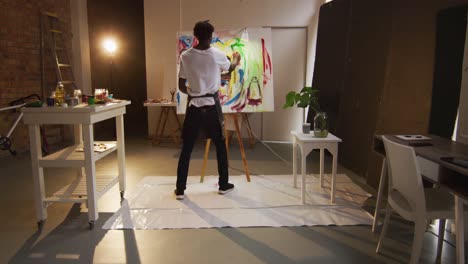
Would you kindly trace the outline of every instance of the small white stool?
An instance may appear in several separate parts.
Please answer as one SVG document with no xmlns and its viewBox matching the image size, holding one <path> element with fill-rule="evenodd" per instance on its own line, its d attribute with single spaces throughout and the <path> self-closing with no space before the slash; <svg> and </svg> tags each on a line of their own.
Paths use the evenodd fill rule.
<svg viewBox="0 0 468 264">
<path fill-rule="evenodd" d="M 338 149 L 338 143 L 343 141 L 329 132 L 326 138 L 315 137 L 313 133 L 309 134 L 303 134 L 302 132 L 292 131 L 290 132 L 293 137 L 293 169 L 294 187 L 297 188 L 297 159 L 296 154 L 297 145 L 299 145 L 301 149 L 301 174 L 302 172 L 301 199 L 302 203 L 305 203 L 305 197 L 306 185 L 305 181 L 306 167 L 306 157 L 313 149 L 320 149 L 320 187 L 323 187 L 324 158 L 324 149 L 326 149 L 333 155 L 332 170 L 331 193 L 331 202 L 335 203 L 335 186 L 337 165 Z"/>
</svg>

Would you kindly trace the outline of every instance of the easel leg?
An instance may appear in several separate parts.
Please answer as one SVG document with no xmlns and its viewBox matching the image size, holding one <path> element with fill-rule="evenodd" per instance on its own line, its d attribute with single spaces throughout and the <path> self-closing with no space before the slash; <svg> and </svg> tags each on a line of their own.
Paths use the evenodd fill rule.
<svg viewBox="0 0 468 264">
<path fill-rule="evenodd" d="M 203 161 L 201 173 L 200 182 L 202 183 L 204 180 L 204 178 L 206 167 L 209 151 L 210 143 L 211 143 L 211 139 L 207 139 L 205 147 L 204 159 Z"/>
<path fill-rule="evenodd" d="M 243 145 L 240 131 L 238 121 L 237 115 L 234 114 L 233 117 L 236 130 L 236 133 L 238 140 L 243 163 L 245 172 L 246 174 L 247 181 L 250 182 L 250 177 L 248 169 L 247 160 L 246 161 L 245 151 Z"/>
<path fill-rule="evenodd" d="M 159 128 L 160 128 L 163 117 L 163 114 L 164 108 L 161 108 L 161 112 L 159 113 L 159 117 L 157 121 L 157 124 L 155 128 L 153 138 L 153 142 L 152 140 L 153 145 L 158 144 L 159 144 L 160 140 L 159 135 Z"/>
<path fill-rule="evenodd" d="M 169 108 L 167 107 L 162 107 L 164 122 L 163 120 L 163 125 L 161 130 L 160 133 L 159 137 L 160 141 L 162 139 L 165 128 L 165 127 L 167 123 L 169 112 Z"/>
<path fill-rule="evenodd" d="M 178 128 L 181 132 L 182 131 L 182 127 L 177 115 L 176 111 L 174 107 L 171 107 L 172 112 L 171 110 L 172 114 L 173 113 L 178 126 Z"/>
<path fill-rule="evenodd" d="M 173 135 L 175 143 L 175 144 L 179 144 L 179 137 L 178 137 L 176 132 L 179 131 L 182 133 L 182 127 L 177 115 L 175 108 L 176 107 L 171 107 L 170 109 L 174 116 L 177 124 L 177 127 L 174 132 Z"/>
<path fill-rule="evenodd" d="M 232 131 L 230 131 L 226 129 L 225 130 L 225 136 L 226 146 L 228 147 L 230 144 L 231 143 L 233 134 Z"/>
<path fill-rule="evenodd" d="M 229 140 L 230 142 L 229 137 L 229 132 L 226 128 L 226 126 L 224 127 L 225 137 L 226 153 L 227 157 L 228 165 L 229 163 Z"/>
<path fill-rule="evenodd" d="M 244 121 L 245 121 L 247 129 L 249 139 L 249 143 L 250 147 L 253 147 L 255 144 L 255 138 L 252 131 L 251 126 L 248 117 L 249 116 L 245 113 L 241 113 L 242 119 Z"/>
</svg>

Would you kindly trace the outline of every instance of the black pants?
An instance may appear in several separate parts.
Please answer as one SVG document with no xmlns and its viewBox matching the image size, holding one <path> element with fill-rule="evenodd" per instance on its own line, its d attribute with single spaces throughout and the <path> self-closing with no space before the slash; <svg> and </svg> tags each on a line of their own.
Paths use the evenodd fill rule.
<svg viewBox="0 0 468 264">
<path fill-rule="evenodd" d="M 219 186 L 225 186 L 228 182 L 228 168 L 227 153 L 225 144 L 225 140 L 222 127 L 219 120 L 217 111 L 215 106 L 206 106 L 198 108 L 194 106 L 190 106 L 187 110 L 183 126 L 182 134 L 183 144 L 181 153 L 179 159 L 177 173 L 177 178 L 176 189 L 185 191 L 190 160 L 192 151 L 200 132 L 208 138 L 211 138 L 216 147 L 219 181 Z"/>
</svg>

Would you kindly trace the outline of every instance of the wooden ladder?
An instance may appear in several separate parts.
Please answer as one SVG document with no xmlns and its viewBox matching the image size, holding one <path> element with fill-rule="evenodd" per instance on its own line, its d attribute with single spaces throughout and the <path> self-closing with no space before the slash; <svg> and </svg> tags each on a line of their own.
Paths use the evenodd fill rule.
<svg viewBox="0 0 468 264">
<path fill-rule="evenodd" d="M 50 96 L 52 91 L 55 91 L 56 86 L 59 82 L 63 84 L 65 89 L 65 94 L 73 95 L 73 91 L 77 88 L 71 62 L 71 48 L 67 41 L 71 40 L 71 34 L 65 30 L 64 23 L 57 14 L 50 12 L 41 12 L 40 26 L 41 30 L 41 68 L 42 74 L 41 78 L 42 96 L 44 102 L 48 96 Z M 65 125 L 48 125 L 43 127 L 45 136 L 51 144 L 65 141 Z M 54 70 L 55 74 L 51 74 Z"/>
<path fill-rule="evenodd" d="M 55 75 L 56 83 L 61 82 L 64 86 L 66 91 L 72 91 L 77 88 L 71 63 L 70 56 L 71 51 L 67 44 L 67 38 L 71 38 L 71 34 L 64 32 L 63 22 L 59 18 L 57 14 L 49 12 L 41 12 L 41 43 L 43 86 L 42 96 L 45 98 L 55 89 L 55 85 L 47 89 L 46 80 L 46 67 L 47 57 L 52 58 Z"/>
</svg>

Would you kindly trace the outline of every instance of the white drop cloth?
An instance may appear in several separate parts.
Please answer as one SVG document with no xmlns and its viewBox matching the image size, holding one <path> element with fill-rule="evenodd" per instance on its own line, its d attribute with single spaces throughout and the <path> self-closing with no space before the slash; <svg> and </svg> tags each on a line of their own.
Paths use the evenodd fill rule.
<svg viewBox="0 0 468 264">
<path fill-rule="evenodd" d="M 308 175 L 306 204 L 301 204 L 300 194 L 301 188 L 292 188 L 292 175 L 251 176 L 252 182 L 247 182 L 245 176 L 231 176 L 229 180 L 237 186 L 233 191 L 225 195 L 217 195 L 217 177 L 213 176 L 205 177 L 205 183 L 199 183 L 199 177 L 189 177 L 185 198 L 181 201 L 176 200 L 173 191 L 175 187 L 176 176 L 157 176 L 145 177 L 132 192 L 128 194 L 128 199 L 123 202 L 121 208 L 104 224 L 103 229 L 154 229 L 236 227 L 270 226 L 274 227 L 287 226 L 340 225 L 357 225 L 361 224 L 370 225 L 372 221 L 372 216 L 360 207 L 370 195 L 343 174 L 337 174 L 336 204 L 330 204 L 329 174 L 325 176 L 325 188 L 319 188 L 318 175 Z"/>
</svg>

